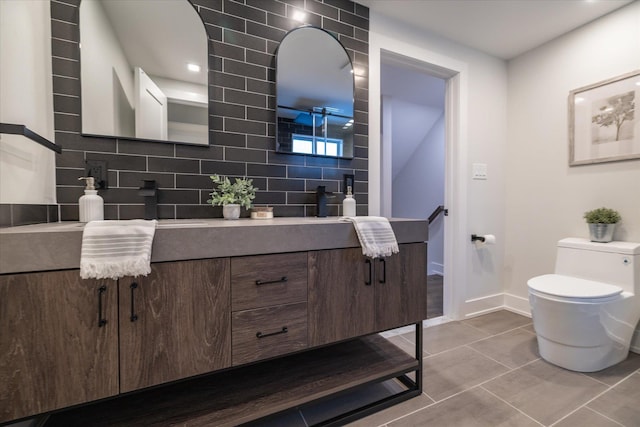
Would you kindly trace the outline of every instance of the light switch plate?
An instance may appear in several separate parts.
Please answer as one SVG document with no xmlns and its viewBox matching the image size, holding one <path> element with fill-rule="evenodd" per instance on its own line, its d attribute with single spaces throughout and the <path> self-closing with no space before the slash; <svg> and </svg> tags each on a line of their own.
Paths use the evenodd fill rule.
<svg viewBox="0 0 640 427">
<path fill-rule="evenodd" d="M 487 164 L 481 163 L 473 163 L 472 166 L 472 179 L 477 180 L 487 180 Z"/>
</svg>

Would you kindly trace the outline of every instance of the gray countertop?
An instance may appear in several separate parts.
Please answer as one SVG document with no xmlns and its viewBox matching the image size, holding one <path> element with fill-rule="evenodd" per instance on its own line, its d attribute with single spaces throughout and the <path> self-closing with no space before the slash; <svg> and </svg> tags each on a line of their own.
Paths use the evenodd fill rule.
<svg viewBox="0 0 640 427">
<path fill-rule="evenodd" d="M 220 219 L 159 220 L 152 248 L 152 262 L 157 262 L 277 253 L 355 247 L 360 246 L 353 225 L 336 217 L 322 218 L 308 218 L 277 218 L 265 220 L 243 219 L 232 221 Z M 36 271 L 43 271 L 79 268 L 83 228 L 84 224 L 75 221 L 21 226 L 0 229 L 0 274 Z M 428 241 L 428 220 L 402 219 L 389 219 L 399 244 Z"/>
</svg>

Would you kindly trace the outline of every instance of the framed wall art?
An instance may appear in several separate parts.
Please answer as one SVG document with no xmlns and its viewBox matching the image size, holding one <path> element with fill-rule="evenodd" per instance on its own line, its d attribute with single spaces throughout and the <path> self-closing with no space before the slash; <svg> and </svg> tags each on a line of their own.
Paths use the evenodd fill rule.
<svg viewBox="0 0 640 427">
<path fill-rule="evenodd" d="M 640 95 L 640 69 L 632 72 L 571 91 L 569 95 L 569 166 L 635 159 L 640 159 L 640 118 L 636 108 Z"/>
</svg>

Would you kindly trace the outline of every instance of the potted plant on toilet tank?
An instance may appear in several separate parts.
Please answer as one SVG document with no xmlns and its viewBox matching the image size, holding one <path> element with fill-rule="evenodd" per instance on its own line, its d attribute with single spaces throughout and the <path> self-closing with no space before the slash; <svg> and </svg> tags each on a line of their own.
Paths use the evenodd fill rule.
<svg viewBox="0 0 640 427">
<path fill-rule="evenodd" d="M 601 242 L 606 243 L 612 241 L 616 224 L 621 220 L 621 216 L 616 210 L 603 207 L 585 212 L 584 217 L 589 226 L 590 240 L 596 242 Z"/>
<path fill-rule="evenodd" d="M 211 198 L 207 202 L 212 204 L 212 206 L 223 206 L 223 215 L 225 219 L 238 219 L 240 215 L 240 207 L 243 206 L 250 210 L 257 188 L 252 185 L 252 180 L 245 178 L 236 178 L 233 184 L 228 177 L 222 177 L 216 174 L 210 177 L 215 185 L 214 189 L 210 194 Z"/>
</svg>

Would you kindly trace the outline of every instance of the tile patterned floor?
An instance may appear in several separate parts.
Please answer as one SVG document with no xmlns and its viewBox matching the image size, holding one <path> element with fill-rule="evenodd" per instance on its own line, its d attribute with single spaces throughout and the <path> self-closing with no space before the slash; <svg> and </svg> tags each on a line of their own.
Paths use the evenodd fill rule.
<svg viewBox="0 0 640 427">
<path fill-rule="evenodd" d="M 611 426 L 640 427 L 640 355 L 631 353 L 626 361 L 600 372 L 586 374 L 569 371 L 547 363 L 539 357 L 535 338 L 530 319 L 507 311 L 499 311 L 468 320 L 433 326 L 424 330 L 424 391 L 422 395 L 352 423 L 349 427 L 391 427 L 436 426 L 440 427 L 505 426 L 604 427 Z M 254 423 L 255 427 L 280 426 L 302 427 L 329 418 L 338 411 L 392 391 L 394 385 L 385 383 L 366 390 L 294 411 L 267 422 Z M 389 339 L 410 354 L 413 350 L 413 333 L 393 336 Z"/>
</svg>

